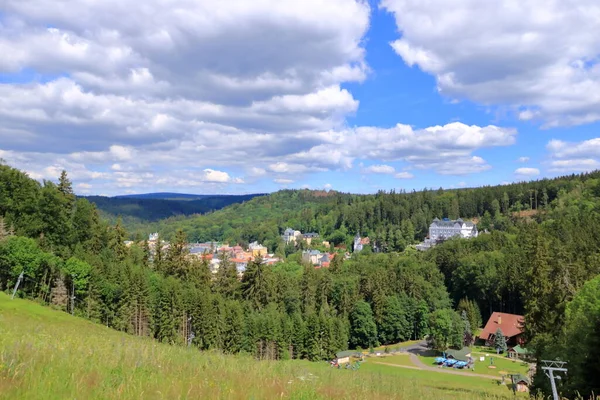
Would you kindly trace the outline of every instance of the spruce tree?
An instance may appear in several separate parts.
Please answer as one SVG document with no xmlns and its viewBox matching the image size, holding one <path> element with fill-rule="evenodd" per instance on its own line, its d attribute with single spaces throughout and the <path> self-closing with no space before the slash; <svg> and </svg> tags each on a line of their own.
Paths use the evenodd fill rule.
<svg viewBox="0 0 600 400">
<path fill-rule="evenodd" d="M 506 352 L 507 348 L 506 339 L 501 329 L 502 328 L 498 328 L 495 333 L 494 346 L 497 350 L 498 348 L 501 354 L 502 353 Z"/>
</svg>

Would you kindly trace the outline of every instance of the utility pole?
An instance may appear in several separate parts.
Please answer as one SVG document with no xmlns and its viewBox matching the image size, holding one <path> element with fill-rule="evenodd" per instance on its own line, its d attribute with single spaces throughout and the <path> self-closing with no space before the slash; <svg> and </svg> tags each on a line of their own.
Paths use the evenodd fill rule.
<svg viewBox="0 0 600 400">
<path fill-rule="evenodd" d="M 74 315 L 74 309 L 75 291 L 75 283 L 74 281 L 75 275 L 72 275 L 72 295 L 70 296 L 71 310 L 71 315 Z"/>
<path fill-rule="evenodd" d="M 191 346 L 192 341 L 195 336 L 192 330 L 192 325 L 191 323 L 192 317 L 190 316 L 187 321 L 187 322 L 189 326 L 188 330 L 187 345 L 188 347 Z"/>
<path fill-rule="evenodd" d="M 24 277 L 24 272 L 23 270 L 19 276 L 13 291 L 12 295 L 11 300 L 14 299 L 15 295 L 17 291 L 18 287 L 23 279 Z"/>
<path fill-rule="evenodd" d="M 562 361 L 546 360 L 540 360 L 543 364 L 542 369 L 549 378 L 551 382 L 552 391 L 554 400 L 560 400 L 557 390 L 556 385 L 555 379 L 562 379 L 560 375 L 555 375 L 555 372 L 563 372 L 566 374 L 568 370 L 564 367 L 567 362 Z"/>
</svg>

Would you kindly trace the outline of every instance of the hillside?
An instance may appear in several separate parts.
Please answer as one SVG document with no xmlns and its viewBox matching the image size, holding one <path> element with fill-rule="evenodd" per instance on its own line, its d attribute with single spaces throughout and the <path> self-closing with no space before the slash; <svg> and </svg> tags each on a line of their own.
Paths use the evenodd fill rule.
<svg viewBox="0 0 600 400">
<path fill-rule="evenodd" d="M 350 247 L 354 235 L 358 232 L 375 240 L 381 249 L 401 251 L 413 241 L 421 241 L 427 234 L 430 221 L 436 217 L 462 218 L 473 219 L 479 224 L 481 230 L 494 228 L 506 230 L 511 223 L 510 219 L 528 210 L 531 215 L 556 200 L 560 192 L 570 192 L 582 182 L 600 177 L 600 173 L 594 172 L 589 174 L 573 175 L 550 179 L 504 185 L 448 190 L 439 189 L 408 192 L 382 192 L 372 195 L 362 195 L 306 190 L 284 190 L 240 204 L 236 204 L 207 215 L 170 218 L 148 226 L 137 226 L 134 230 L 144 235 L 152 231 L 159 231 L 166 237 L 173 237 L 177 229 L 183 229 L 190 239 L 199 241 L 222 240 L 237 243 L 246 243 L 257 240 L 275 251 L 280 245 L 279 236 L 287 226 L 305 232 L 316 232 L 335 244 L 344 243 Z"/>
<path fill-rule="evenodd" d="M 109 197 L 99 196 L 85 196 L 87 200 L 95 204 L 104 218 L 114 223 L 120 215 L 128 227 L 134 229 L 139 225 L 175 216 L 184 216 L 196 214 L 202 214 L 220 209 L 233 204 L 242 203 L 262 194 L 239 195 L 190 195 L 170 193 L 155 193 L 151 194 Z"/>
<path fill-rule="evenodd" d="M 338 398 L 343 399 L 367 398 L 372 399 L 435 399 L 453 397 L 457 391 L 470 398 L 507 399 L 513 397 L 510 391 L 489 381 L 464 378 L 458 379 L 451 375 L 430 373 L 366 363 L 358 372 L 330 368 L 326 363 L 313 363 L 305 361 L 257 361 L 245 356 L 227 356 L 157 343 L 151 340 L 134 337 L 25 300 L 17 299 L 13 301 L 5 294 L 0 292 L 0 399 L 195 399 L 199 398 L 222 399 L 256 399 L 279 398 L 310 399 Z"/>
</svg>

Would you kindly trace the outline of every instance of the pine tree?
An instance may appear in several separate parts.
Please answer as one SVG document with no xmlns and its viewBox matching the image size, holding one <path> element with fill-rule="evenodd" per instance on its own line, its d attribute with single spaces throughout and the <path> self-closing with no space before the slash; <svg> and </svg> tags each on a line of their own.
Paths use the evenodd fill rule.
<svg viewBox="0 0 600 400">
<path fill-rule="evenodd" d="M 188 258 L 189 252 L 186 236 L 183 230 L 179 229 L 176 234 L 174 240 L 170 245 L 165 261 L 166 273 L 180 278 L 185 278 L 189 272 L 190 262 Z"/>
<path fill-rule="evenodd" d="M 241 284 L 243 297 L 259 309 L 265 307 L 269 302 L 272 289 L 271 288 L 271 277 L 270 270 L 265 264 L 264 266 L 262 257 L 258 256 L 253 261 L 249 262 L 246 270 L 242 278 Z"/>
<path fill-rule="evenodd" d="M 153 264 L 153 269 L 156 271 L 162 272 L 163 270 L 164 261 L 163 248 L 163 242 L 161 237 L 159 233 L 155 246 L 153 259 L 152 266 Z"/>
<path fill-rule="evenodd" d="M 223 252 L 220 256 L 220 264 L 213 286 L 216 292 L 221 294 L 224 297 L 228 299 L 238 299 L 240 294 L 240 283 L 238 279 L 236 265 L 232 262 L 231 262 L 227 253 Z"/>
<path fill-rule="evenodd" d="M 113 230 L 112 231 L 112 236 L 110 240 L 110 247 L 114 254 L 117 261 L 122 262 L 126 259 L 128 252 L 125 242 L 127 236 L 125 230 L 123 226 L 122 219 L 119 217 Z"/>
<path fill-rule="evenodd" d="M 151 254 L 150 248 L 148 240 L 144 240 L 142 249 L 143 255 L 142 260 L 142 264 L 144 268 L 149 268 L 150 264 Z"/>
<path fill-rule="evenodd" d="M 501 329 L 502 328 L 498 328 L 495 333 L 494 346 L 497 350 L 498 348 L 501 354 L 502 353 L 506 352 L 507 348 L 506 339 Z"/>
</svg>

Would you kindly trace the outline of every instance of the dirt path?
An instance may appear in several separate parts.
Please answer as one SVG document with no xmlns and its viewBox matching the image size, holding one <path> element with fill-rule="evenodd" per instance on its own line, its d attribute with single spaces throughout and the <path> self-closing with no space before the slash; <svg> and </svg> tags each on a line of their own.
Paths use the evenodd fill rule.
<svg viewBox="0 0 600 400">
<path fill-rule="evenodd" d="M 371 362 L 374 364 L 378 364 L 395 367 L 405 368 L 408 369 L 421 370 L 423 369 L 415 366 L 410 366 L 394 364 L 390 363 L 380 362 L 376 361 L 378 362 Z"/>
</svg>

